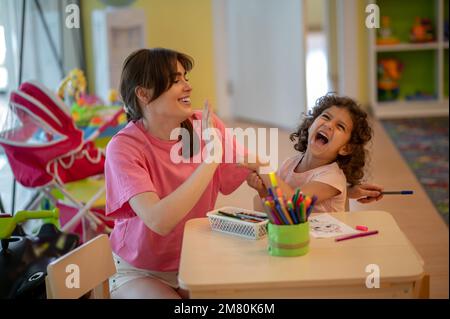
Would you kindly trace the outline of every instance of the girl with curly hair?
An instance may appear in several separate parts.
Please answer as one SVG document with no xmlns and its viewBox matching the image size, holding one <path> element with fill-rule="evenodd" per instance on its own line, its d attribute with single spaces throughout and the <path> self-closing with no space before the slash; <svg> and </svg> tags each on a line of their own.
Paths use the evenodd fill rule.
<svg viewBox="0 0 450 319">
<path fill-rule="evenodd" d="M 381 199 L 382 188 L 376 185 L 360 184 L 364 174 L 364 169 L 367 159 L 366 144 L 372 139 L 372 130 L 367 119 L 367 115 L 353 99 L 329 93 L 316 101 L 316 105 L 307 115 L 296 132 L 290 134 L 290 139 L 295 143 L 294 148 L 300 153 L 285 160 L 277 172 L 279 184 L 286 197 L 291 197 L 298 186 L 304 194 L 318 196 L 313 212 L 337 212 L 346 210 L 347 192 L 347 187 L 350 187 L 349 197 L 354 198 L 365 197 L 359 200 L 365 202 Z M 267 176 L 251 173 L 246 180 L 249 186 L 257 190 L 260 197 L 263 198 L 267 196 L 267 190 L 265 185 L 269 185 Z"/>
</svg>

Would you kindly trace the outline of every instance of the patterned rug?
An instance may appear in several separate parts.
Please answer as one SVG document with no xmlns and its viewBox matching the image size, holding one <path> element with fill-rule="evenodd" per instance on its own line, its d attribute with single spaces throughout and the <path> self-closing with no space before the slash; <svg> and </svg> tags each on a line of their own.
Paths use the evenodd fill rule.
<svg viewBox="0 0 450 319">
<path fill-rule="evenodd" d="M 447 224 L 449 220 L 449 190 L 448 186 L 449 180 L 449 118 L 443 118 L 398 119 L 381 121 L 385 129 L 409 166 L 414 172 L 433 203 Z"/>
</svg>

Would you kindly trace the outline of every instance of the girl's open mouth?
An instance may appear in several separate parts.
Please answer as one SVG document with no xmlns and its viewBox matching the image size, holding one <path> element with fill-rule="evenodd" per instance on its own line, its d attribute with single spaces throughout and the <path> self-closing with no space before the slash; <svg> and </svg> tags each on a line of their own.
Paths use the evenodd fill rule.
<svg viewBox="0 0 450 319">
<path fill-rule="evenodd" d="M 317 142 L 321 144 L 321 145 L 325 145 L 329 142 L 329 138 L 323 133 L 322 132 L 318 132 L 315 137 L 315 142 Z"/>
</svg>

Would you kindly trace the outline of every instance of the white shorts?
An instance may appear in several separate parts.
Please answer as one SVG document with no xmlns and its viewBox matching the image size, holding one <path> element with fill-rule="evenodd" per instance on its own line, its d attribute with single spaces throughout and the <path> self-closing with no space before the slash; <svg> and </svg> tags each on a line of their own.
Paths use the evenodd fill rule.
<svg viewBox="0 0 450 319">
<path fill-rule="evenodd" d="M 165 272 L 151 271 L 137 268 L 131 265 L 117 255 L 113 253 L 114 260 L 117 271 L 109 280 L 110 290 L 111 294 L 113 292 L 126 283 L 132 280 L 139 278 L 144 278 L 148 277 L 156 279 L 170 286 L 175 289 L 179 289 L 178 280 L 178 272 Z"/>
</svg>

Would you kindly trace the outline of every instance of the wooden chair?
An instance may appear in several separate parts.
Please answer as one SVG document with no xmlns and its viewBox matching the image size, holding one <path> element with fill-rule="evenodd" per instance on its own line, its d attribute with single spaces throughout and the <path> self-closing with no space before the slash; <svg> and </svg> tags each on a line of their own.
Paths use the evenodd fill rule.
<svg viewBox="0 0 450 319">
<path fill-rule="evenodd" d="M 46 286 L 47 296 L 48 299 L 75 299 L 87 296 L 94 299 L 102 299 L 110 297 L 109 290 L 109 277 L 116 273 L 116 270 L 108 237 L 104 234 L 101 234 L 72 251 L 49 264 L 47 268 Z"/>
</svg>

